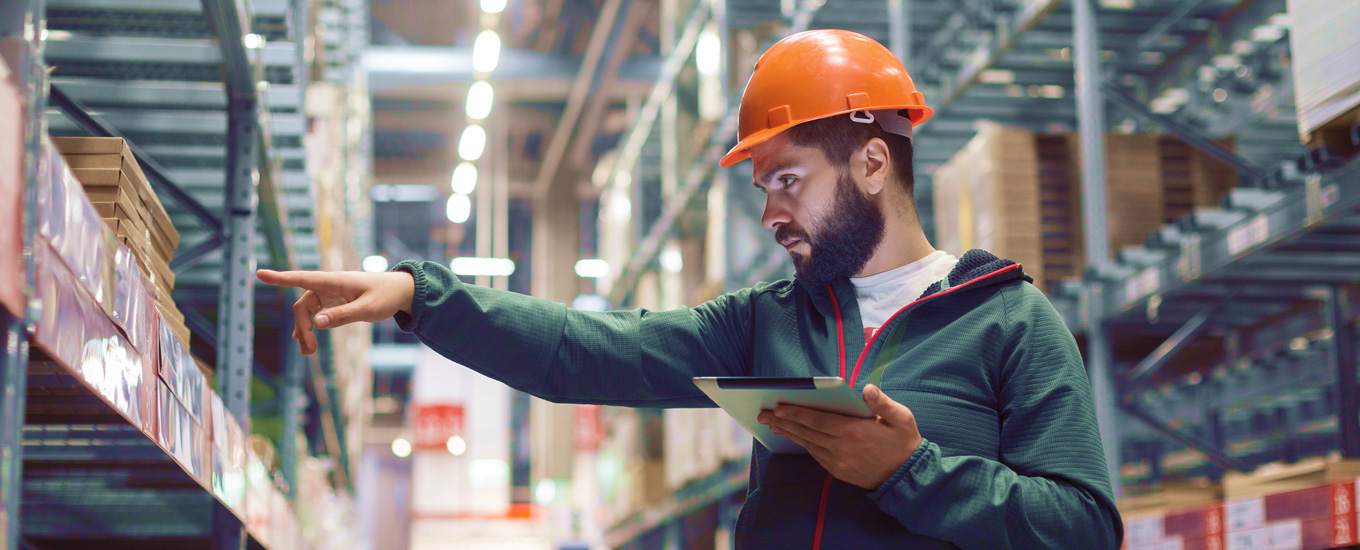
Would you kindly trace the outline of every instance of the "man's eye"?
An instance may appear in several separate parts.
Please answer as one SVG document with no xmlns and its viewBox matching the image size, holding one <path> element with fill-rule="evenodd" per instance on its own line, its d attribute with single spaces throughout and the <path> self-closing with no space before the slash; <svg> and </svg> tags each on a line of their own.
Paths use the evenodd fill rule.
<svg viewBox="0 0 1360 550">
<path fill-rule="evenodd" d="M 778 181 L 782 183 L 784 187 L 792 186 L 797 180 L 797 178 L 792 176 L 779 177 Z"/>
</svg>

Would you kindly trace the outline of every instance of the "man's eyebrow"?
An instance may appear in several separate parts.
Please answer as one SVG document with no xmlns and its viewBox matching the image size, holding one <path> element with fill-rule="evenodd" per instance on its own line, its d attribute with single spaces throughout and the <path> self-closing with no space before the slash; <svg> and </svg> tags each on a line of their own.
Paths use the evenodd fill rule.
<svg viewBox="0 0 1360 550">
<path fill-rule="evenodd" d="M 762 182 L 766 182 L 771 180 L 779 173 L 790 169 L 794 167 L 794 163 L 784 163 L 775 166 L 766 171 L 760 178 L 753 181 L 753 186 L 760 187 Z"/>
</svg>

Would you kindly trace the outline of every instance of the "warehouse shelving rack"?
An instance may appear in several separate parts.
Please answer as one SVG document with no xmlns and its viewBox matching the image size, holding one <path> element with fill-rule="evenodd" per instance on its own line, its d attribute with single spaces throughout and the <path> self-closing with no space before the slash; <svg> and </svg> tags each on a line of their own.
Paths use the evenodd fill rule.
<svg viewBox="0 0 1360 550">
<path fill-rule="evenodd" d="M 292 346 L 271 344 L 288 340 L 283 323 L 292 295 L 254 285 L 254 265 L 284 269 L 317 268 L 319 259 L 303 139 L 307 125 L 302 103 L 311 68 L 305 45 L 307 2 L 204 0 L 35 0 L 7 3 L 0 11 L 0 35 L 22 43 L 19 77 L 28 101 L 26 243 L 29 280 L 33 282 L 38 142 L 43 133 L 126 137 L 154 187 L 163 198 L 185 242 L 172 265 L 179 282 L 175 294 L 193 334 L 194 354 L 216 358 L 219 389 L 228 410 L 248 425 L 252 376 L 278 387 L 285 433 L 296 433 L 302 421 L 304 395 L 312 395 L 308 430 L 314 449 L 339 459 L 338 482 L 348 484 L 346 448 L 334 379 L 325 354 L 304 360 Z M 176 548 L 201 539 L 217 547 L 239 548 L 260 542 L 211 490 L 70 373 L 70 368 L 30 347 L 30 335 L 43 307 L 29 286 L 30 311 L 5 312 L 4 399 L 0 476 L 3 481 L 0 548 L 38 547 L 30 541 L 69 536 L 85 540 L 148 537 Z M 282 478 L 294 482 L 292 437 L 282 438 Z M 340 67 L 356 45 L 351 37 L 335 48 Z M 257 309 L 264 310 L 262 331 L 256 334 Z"/>
</svg>

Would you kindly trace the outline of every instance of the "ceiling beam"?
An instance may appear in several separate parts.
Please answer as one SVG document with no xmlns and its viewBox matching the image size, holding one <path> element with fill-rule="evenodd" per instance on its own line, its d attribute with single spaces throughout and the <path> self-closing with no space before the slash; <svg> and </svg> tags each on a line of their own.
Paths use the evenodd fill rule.
<svg viewBox="0 0 1360 550">
<path fill-rule="evenodd" d="M 586 99 L 586 104 L 575 139 L 570 145 L 567 161 L 585 167 L 590 161 L 591 145 L 605 118 L 605 111 L 609 106 L 608 97 L 601 92 L 611 88 L 617 79 L 617 72 L 628 53 L 634 50 L 647 23 L 655 14 L 657 2 L 650 0 L 642 0 L 632 6 L 621 28 L 621 32 L 611 38 L 613 48 L 607 48 L 609 52 L 603 73 L 596 75 L 596 81 Z"/>
<path fill-rule="evenodd" d="M 364 50 L 360 63 L 367 74 L 369 89 L 377 95 L 390 90 L 412 87 L 447 84 L 471 85 L 475 78 L 472 62 L 472 47 L 390 46 L 371 46 Z M 490 82 L 497 86 L 498 96 L 501 83 L 572 82 L 580 75 L 583 57 L 555 54 L 519 49 L 502 49 L 497 69 L 490 74 Z M 617 77 L 620 81 L 649 84 L 655 80 L 663 60 L 661 56 L 644 54 L 627 57 L 619 65 Z"/>
</svg>

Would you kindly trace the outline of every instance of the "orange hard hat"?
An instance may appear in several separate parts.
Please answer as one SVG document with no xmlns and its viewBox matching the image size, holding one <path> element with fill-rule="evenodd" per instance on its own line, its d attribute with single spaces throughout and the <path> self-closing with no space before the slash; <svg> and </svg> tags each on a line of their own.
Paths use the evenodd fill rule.
<svg viewBox="0 0 1360 550">
<path fill-rule="evenodd" d="M 887 48 L 867 36 L 846 30 L 814 30 L 794 34 L 773 45 L 759 60 L 743 94 L 739 114 L 739 143 L 719 161 L 724 168 L 749 157 L 751 148 L 800 123 L 832 116 L 869 111 L 867 121 L 872 121 L 874 111 L 895 113 L 906 109 L 911 126 L 927 120 L 933 114 L 902 64 Z M 908 137 L 911 128 L 903 121 Z"/>
</svg>

